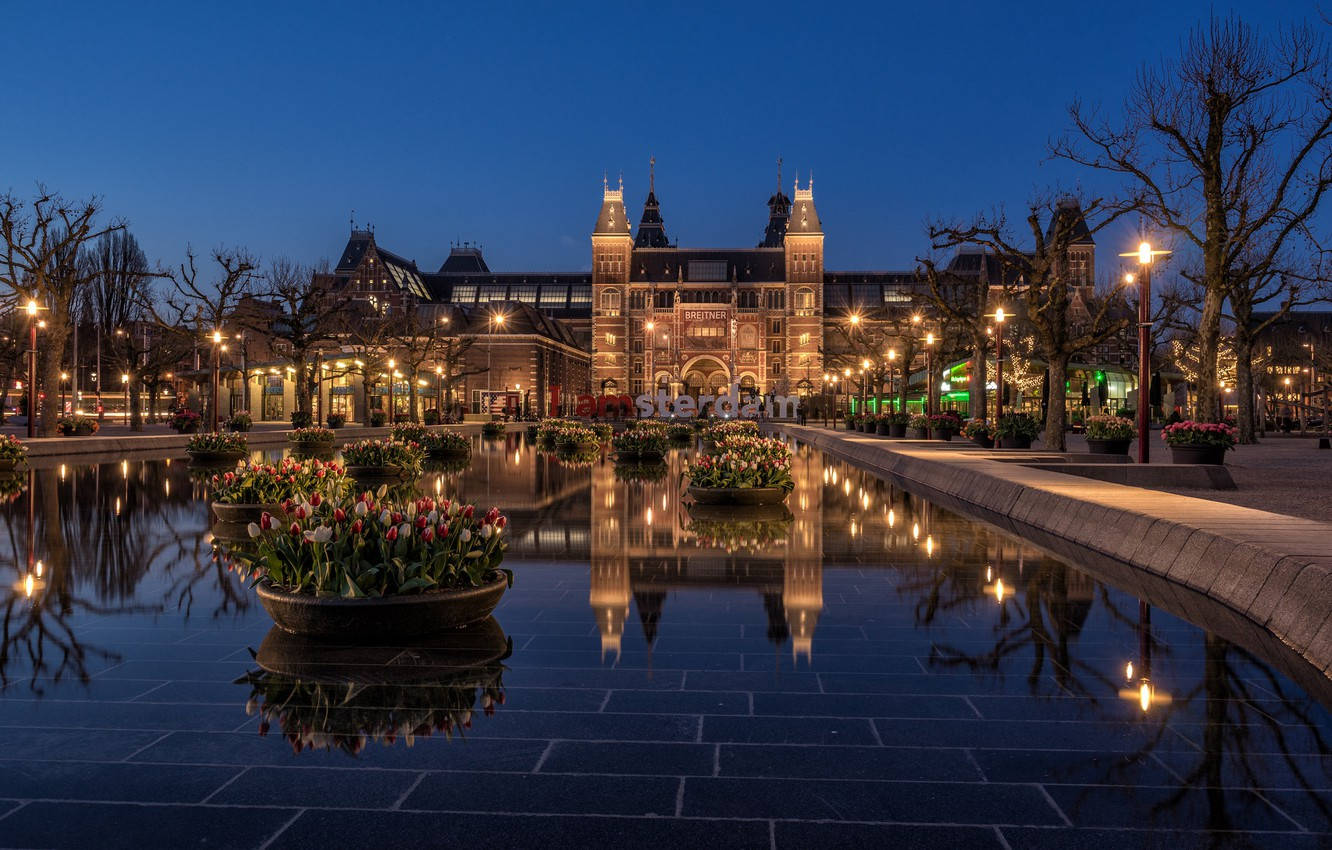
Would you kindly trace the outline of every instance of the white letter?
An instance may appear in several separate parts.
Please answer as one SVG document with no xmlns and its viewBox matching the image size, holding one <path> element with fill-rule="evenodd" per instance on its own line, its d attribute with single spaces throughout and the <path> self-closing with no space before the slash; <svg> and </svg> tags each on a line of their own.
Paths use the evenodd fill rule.
<svg viewBox="0 0 1332 850">
<path fill-rule="evenodd" d="M 696 408 L 694 399 L 687 395 L 681 395 L 676 398 L 674 405 L 675 414 L 681 418 L 692 418 L 696 413 Z"/>
<path fill-rule="evenodd" d="M 653 414 L 653 401 L 650 395 L 645 393 L 639 395 L 636 400 L 636 406 L 639 418 L 651 418 Z"/>
</svg>

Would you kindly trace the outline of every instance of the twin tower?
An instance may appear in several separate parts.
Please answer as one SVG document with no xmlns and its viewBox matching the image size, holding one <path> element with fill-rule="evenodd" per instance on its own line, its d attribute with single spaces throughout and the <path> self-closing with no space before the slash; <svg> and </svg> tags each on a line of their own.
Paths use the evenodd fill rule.
<svg viewBox="0 0 1332 850">
<path fill-rule="evenodd" d="M 814 202 L 812 177 L 803 189 L 797 180 L 790 198 L 778 187 L 768 201 L 769 219 L 761 241 L 752 249 L 682 248 L 668 240 L 655 190 L 655 177 L 650 174 L 649 189 L 636 232 L 632 229 L 621 183 L 614 190 L 603 182 L 603 200 L 592 236 L 593 392 L 639 393 L 660 389 L 693 394 L 727 388 L 733 383 L 750 392 L 796 394 L 813 391 L 821 371 L 823 259 L 824 235 Z"/>
</svg>

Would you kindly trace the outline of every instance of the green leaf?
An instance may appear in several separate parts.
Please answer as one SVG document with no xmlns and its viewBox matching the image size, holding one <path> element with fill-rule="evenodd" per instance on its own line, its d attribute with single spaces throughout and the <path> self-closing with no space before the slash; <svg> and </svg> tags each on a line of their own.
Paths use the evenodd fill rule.
<svg viewBox="0 0 1332 850">
<path fill-rule="evenodd" d="M 351 580 L 350 576 L 344 576 L 345 586 L 343 596 L 346 598 L 362 598 L 366 595 L 357 584 Z"/>
</svg>

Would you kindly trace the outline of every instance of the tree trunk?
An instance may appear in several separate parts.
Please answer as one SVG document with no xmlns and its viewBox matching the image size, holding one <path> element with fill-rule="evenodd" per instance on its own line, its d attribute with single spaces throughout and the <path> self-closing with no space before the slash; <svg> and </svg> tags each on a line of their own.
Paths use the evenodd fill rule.
<svg viewBox="0 0 1332 850">
<path fill-rule="evenodd" d="M 982 332 L 973 334 L 972 372 L 969 384 L 969 418 L 980 419 L 988 418 L 988 404 L 986 388 L 988 381 L 987 353 L 989 345 L 989 337 Z"/>
<path fill-rule="evenodd" d="M 1065 451 L 1066 397 L 1064 386 L 1067 374 L 1068 354 L 1061 354 L 1049 358 L 1047 370 L 1047 382 L 1049 389 L 1046 411 L 1044 441 L 1048 451 Z"/>
<path fill-rule="evenodd" d="M 39 361 L 41 379 L 38 386 L 47 388 L 40 405 L 41 414 L 39 435 L 52 436 L 57 433 L 57 420 L 62 415 L 59 409 L 60 394 L 49 390 L 60 386 L 61 361 L 70 330 L 69 321 L 69 303 L 56 302 L 46 318 L 46 328 L 38 331 L 38 347 L 44 356 Z"/>
<path fill-rule="evenodd" d="M 1241 332 L 1236 334 L 1234 347 L 1237 363 L 1237 372 L 1236 387 L 1238 410 L 1237 424 L 1239 433 L 1238 441 L 1242 444 L 1253 444 L 1257 442 L 1255 434 L 1255 415 L 1253 395 L 1252 356 L 1252 342 Z"/>
<path fill-rule="evenodd" d="M 1218 367 L 1220 328 L 1224 293 L 1217 288 L 1209 288 L 1205 293 L 1201 314 L 1197 341 L 1199 356 L 1199 384 L 1196 388 L 1195 421 L 1214 422 L 1218 419 L 1218 398 L 1219 394 Z"/>
<path fill-rule="evenodd" d="M 311 396 L 309 372 L 309 365 L 307 360 L 303 355 L 294 357 L 296 372 L 295 376 L 296 390 L 296 411 L 310 413 L 313 417 L 313 410 L 311 404 Z"/>
<path fill-rule="evenodd" d="M 143 420 L 140 408 L 141 391 L 138 382 L 132 381 L 129 385 L 130 413 L 129 425 L 132 431 L 143 431 Z"/>
</svg>

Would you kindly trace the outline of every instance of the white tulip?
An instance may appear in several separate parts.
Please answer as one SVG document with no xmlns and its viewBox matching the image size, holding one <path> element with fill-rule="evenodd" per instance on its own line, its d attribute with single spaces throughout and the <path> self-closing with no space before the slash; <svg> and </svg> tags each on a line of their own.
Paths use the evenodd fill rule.
<svg viewBox="0 0 1332 850">
<path fill-rule="evenodd" d="M 258 524 L 254 522 L 250 522 L 247 527 L 248 535 L 251 538 L 256 538 L 261 534 L 261 530 Z"/>
</svg>

